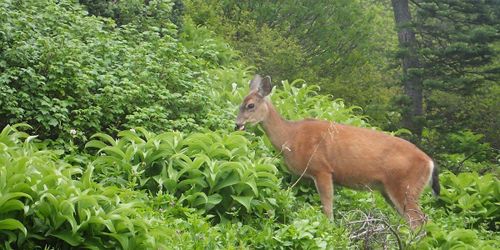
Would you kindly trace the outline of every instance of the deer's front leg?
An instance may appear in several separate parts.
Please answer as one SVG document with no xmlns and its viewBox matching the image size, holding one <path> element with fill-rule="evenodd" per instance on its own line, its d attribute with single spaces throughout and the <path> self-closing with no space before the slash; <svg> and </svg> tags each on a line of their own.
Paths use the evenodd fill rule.
<svg viewBox="0 0 500 250">
<path fill-rule="evenodd" d="M 332 207 L 333 193 L 333 184 L 332 175 L 329 173 L 324 172 L 320 172 L 313 176 L 313 178 L 321 200 L 323 211 L 325 214 L 330 220 L 333 219 Z"/>
</svg>

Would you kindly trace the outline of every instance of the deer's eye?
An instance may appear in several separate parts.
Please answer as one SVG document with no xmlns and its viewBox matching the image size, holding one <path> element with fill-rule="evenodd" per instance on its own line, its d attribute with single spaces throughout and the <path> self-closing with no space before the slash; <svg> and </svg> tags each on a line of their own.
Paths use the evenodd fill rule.
<svg viewBox="0 0 500 250">
<path fill-rule="evenodd" d="M 247 109 L 252 109 L 256 106 L 252 103 L 251 103 L 247 105 Z"/>
</svg>

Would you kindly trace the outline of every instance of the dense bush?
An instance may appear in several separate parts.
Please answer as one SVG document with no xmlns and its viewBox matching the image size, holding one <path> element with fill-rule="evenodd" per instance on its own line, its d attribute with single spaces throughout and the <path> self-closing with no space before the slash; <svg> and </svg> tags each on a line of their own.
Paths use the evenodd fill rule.
<svg viewBox="0 0 500 250">
<path fill-rule="evenodd" d="M 118 132 L 119 139 L 114 139 L 104 134 L 97 134 L 93 137 L 100 140 L 92 140 L 86 144 L 86 148 L 98 148 L 97 155 L 92 164 L 95 168 L 100 183 L 135 189 L 147 189 L 151 194 L 162 193 L 168 193 L 178 197 L 181 204 L 200 209 L 205 212 L 223 217 L 240 217 L 255 210 L 255 214 L 264 214 L 276 209 L 279 205 L 274 197 L 280 190 L 280 180 L 276 177 L 277 169 L 273 164 L 275 160 L 267 157 L 261 153 L 256 154 L 255 149 L 246 138 L 239 133 L 232 133 L 224 136 L 214 132 L 196 133 L 186 136 L 180 133 L 170 132 L 159 134 L 151 133 L 141 128 Z"/>
<path fill-rule="evenodd" d="M 17 2 L 5 1 L 0 5 L 0 68 L 3 73 L 0 79 L 0 126 L 23 121 L 29 123 L 42 138 L 70 138 L 70 131 L 75 131 L 80 139 L 99 131 L 113 131 L 138 125 L 154 130 L 186 129 L 191 130 L 199 127 L 199 123 L 205 116 L 209 107 L 205 93 L 209 85 L 206 78 L 204 59 L 199 59 L 180 44 L 171 34 L 176 33 L 174 25 L 160 30 L 157 26 L 149 26 L 142 30 L 131 24 L 117 28 L 112 20 L 86 16 L 81 7 L 69 1 L 32 1 Z"/>
<path fill-rule="evenodd" d="M 461 173 L 457 175 L 445 170 L 440 176 L 440 180 L 442 186 L 440 199 L 430 199 L 430 195 L 423 198 L 424 208 L 429 210 L 430 221 L 425 229 L 426 233 L 426 237 L 420 239 L 416 245 L 416 249 L 498 249 L 500 246 L 500 234 L 498 234 L 499 220 L 498 204 L 499 202 L 500 183 L 497 176 L 490 174 L 481 176 L 476 173 Z"/>
<path fill-rule="evenodd" d="M 484 135 L 474 133 L 469 130 L 446 134 L 441 134 L 434 130 L 425 129 L 423 132 L 422 146 L 430 153 L 434 156 L 441 168 L 449 170 L 456 174 L 463 172 L 477 172 L 481 174 L 490 173 L 499 174 L 498 163 L 500 156 L 498 149 L 493 148 L 490 144 L 484 141 Z"/>
<path fill-rule="evenodd" d="M 273 97 L 273 101 L 275 105 L 279 110 L 282 115 L 288 119 L 297 120 L 307 118 L 316 118 L 355 126 L 368 127 L 369 125 L 362 116 L 356 115 L 354 111 L 362 108 L 355 106 L 346 106 L 342 99 L 333 100 L 331 96 L 319 94 L 319 87 L 316 85 L 308 85 L 298 80 L 291 83 L 287 81 L 282 82 L 282 85 Z"/>
<path fill-rule="evenodd" d="M 498 223 L 500 220 L 500 209 L 498 205 L 500 202 L 500 183 L 496 177 L 491 174 L 480 176 L 476 173 L 463 173 L 455 175 L 448 172 L 441 175 L 441 179 L 443 187 L 440 200 L 443 204 L 446 210 L 454 213 L 466 218 L 464 226 L 476 228 L 482 226 L 492 231 L 498 231 L 500 227 Z"/>
<path fill-rule="evenodd" d="M 78 2 L 85 6 L 89 14 L 114 19 L 118 26 L 129 24 L 135 24 L 143 27 L 152 26 L 158 27 L 162 29 L 167 27 L 174 23 L 178 28 L 182 27 L 182 14 L 184 6 L 181 0 L 155 0 L 151 1 L 135 0 L 118 1 L 112 0 L 79 0 Z"/>
<path fill-rule="evenodd" d="M 146 206 L 144 195 L 139 192 L 135 192 L 113 186 L 105 187 L 92 181 L 93 170 L 92 166 L 84 171 L 80 168 L 69 164 L 59 159 L 61 152 L 50 150 L 39 150 L 36 145 L 32 142 L 35 137 L 17 130 L 20 126 L 6 126 L 0 134 L 0 240 L 3 248 L 12 249 L 12 248 L 27 249 L 41 248 L 45 245 L 63 248 L 74 247 L 97 248 L 153 248 L 162 246 L 162 241 L 150 234 L 163 222 L 157 218 L 148 216 L 141 211 L 151 210 Z"/>
</svg>

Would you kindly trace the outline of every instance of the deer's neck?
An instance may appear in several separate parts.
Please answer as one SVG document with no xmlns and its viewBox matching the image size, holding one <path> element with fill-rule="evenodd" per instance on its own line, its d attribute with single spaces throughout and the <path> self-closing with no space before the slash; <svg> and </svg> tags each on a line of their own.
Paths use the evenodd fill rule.
<svg viewBox="0 0 500 250">
<path fill-rule="evenodd" d="M 281 151 L 285 148 L 290 147 L 286 145 L 290 143 L 290 139 L 293 137 L 292 124 L 288 121 L 281 117 L 281 116 L 269 100 L 267 100 L 266 103 L 268 110 L 268 114 L 266 118 L 262 122 L 262 126 L 265 132 L 269 138 L 271 142 L 276 149 L 276 150 Z"/>
</svg>

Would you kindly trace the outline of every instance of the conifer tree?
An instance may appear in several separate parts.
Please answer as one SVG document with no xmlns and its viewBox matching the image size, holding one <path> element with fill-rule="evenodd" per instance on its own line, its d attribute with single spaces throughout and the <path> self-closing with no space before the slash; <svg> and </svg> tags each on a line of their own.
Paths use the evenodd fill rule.
<svg viewBox="0 0 500 250">
<path fill-rule="evenodd" d="M 494 144 L 498 144 L 500 115 L 495 110 L 494 106 L 499 104 L 500 60 L 499 52 L 500 48 L 500 0 L 412 0 L 415 9 L 414 24 L 419 50 L 420 61 L 424 77 L 423 88 L 425 101 L 426 117 L 429 126 L 438 129 L 442 132 L 449 132 L 455 130 L 472 129 L 478 132 L 486 134 L 486 138 Z"/>
<path fill-rule="evenodd" d="M 405 96 L 405 102 L 403 102 L 402 122 L 404 127 L 410 129 L 416 136 L 420 137 L 422 130 L 422 123 L 418 121 L 422 116 L 423 112 L 422 107 L 423 102 L 422 95 L 422 79 L 420 71 L 420 64 L 418 56 L 416 36 L 411 26 L 412 20 L 408 0 L 392 0 L 393 12 L 394 10 L 395 23 L 397 27 L 400 50 L 399 54 L 402 62 L 403 78 L 403 88 Z"/>
<path fill-rule="evenodd" d="M 499 19 L 500 1 L 490 0 L 483 1 L 471 0 L 419 0 L 414 2 L 416 6 L 415 25 L 420 48 L 420 53 L 423 58 L 422 65 L 425 71 L 426 81 L 426 86 L 442 90 L 449 91 L 462 95 L 470 95 L 474 94 L 491 81 L 498 80 L 499 65 L 492 65 L 493 60 L 498 58 L 498 52 L 494 49 L 493 44 L 499 37 L 500 23 Z"/>
</svg>

